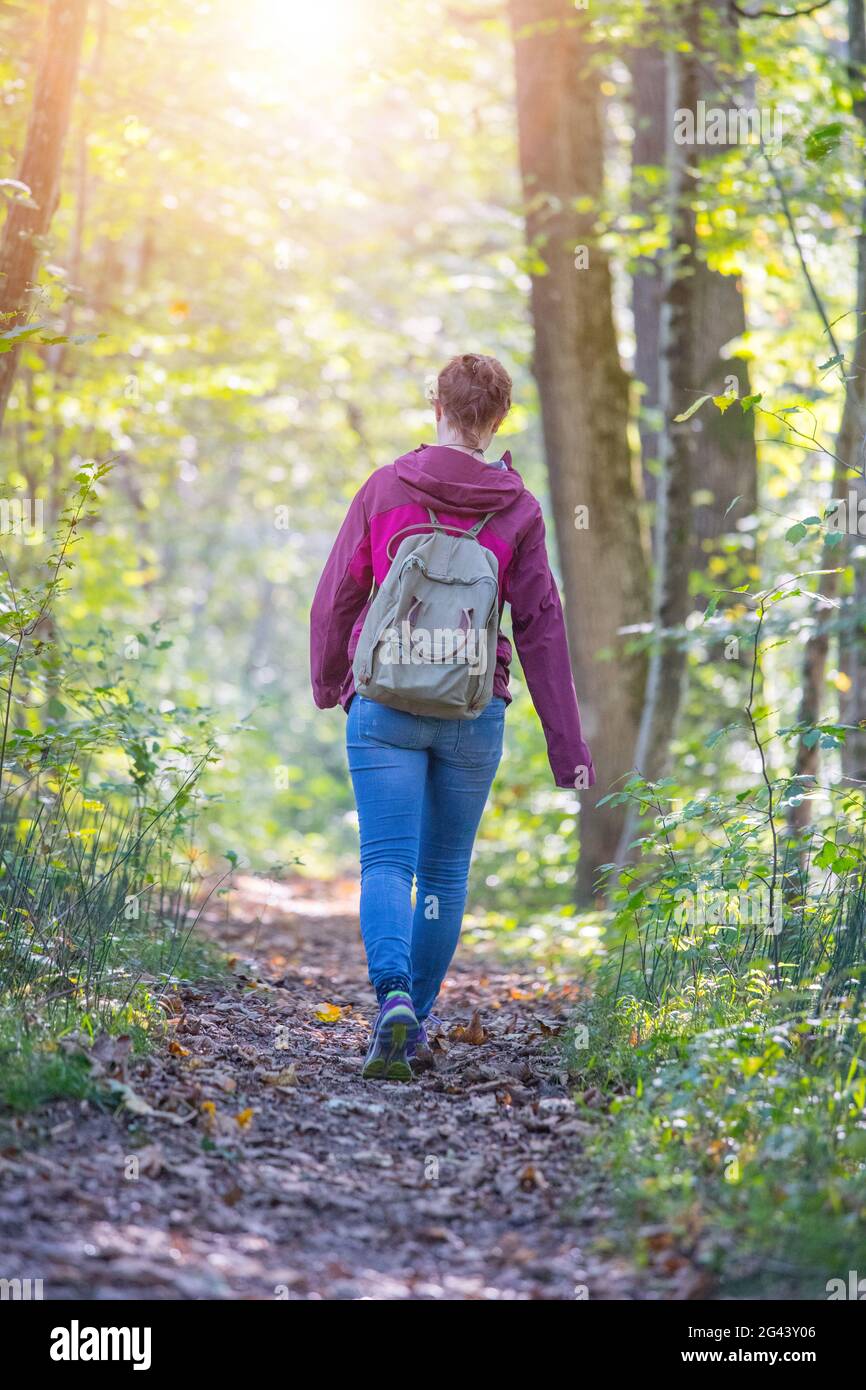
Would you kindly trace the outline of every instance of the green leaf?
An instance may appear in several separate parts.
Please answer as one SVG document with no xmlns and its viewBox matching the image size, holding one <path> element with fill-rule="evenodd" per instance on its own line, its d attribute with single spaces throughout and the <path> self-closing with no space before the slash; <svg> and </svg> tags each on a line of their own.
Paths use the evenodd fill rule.
<svg viewBox="0 0 866 1390">
<path fill-rule="evenodd" d="M 824 869 L 832 868 L 834 862 L 839 856 L 839 852 L 835 843 L 828 841 L 823 845 L 821 850 L 814 860 L 816 867 Z"/>
<path fill-rule="evenodd" d="M 807 159 L 814 161 L 821 160 L 839 144 L 844 128 L 842 122 L 835 122 L 817 127 L 807 134 L 804 143 L 804 152 Z"/>
<path fill-rule="evenodd" d="M 819 365 L 818 370 L 823 372 L 843 362 L 843 355 L 838 353 Z"/>
<path fill-rule="evenodd" d="M 703 622 L 707 622 L 716 613 L 720 599 L 720 595 L 716 593 L 711 598 L 708 604 L 703 617 Z"/>
<path fill-rule="evenodd" d="M 689 420 L 700 408 L 706 402 L 712 398 L 708 393 L 700 397 L 684 412 L 674 417 L 674 423 L 680 423 Z"/>
<path fill-rule="evenodd" d="M 21 342 L 33 336 L 46 326 L 42 323 L 31 325 L 20 325 L 0 335 L 0 353 L 5 353 L 13 350 Z"/>
</svg>

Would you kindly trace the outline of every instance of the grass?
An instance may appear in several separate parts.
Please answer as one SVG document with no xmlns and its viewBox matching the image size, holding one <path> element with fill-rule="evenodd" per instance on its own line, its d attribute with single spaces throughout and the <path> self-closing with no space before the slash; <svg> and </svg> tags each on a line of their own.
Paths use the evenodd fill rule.
<svg viewBox="0 0 866 1390">
<path fill-rule="evenodd" d="M 866 1013 L 860 1006 L 859 982 L 852 978 L 848 994 L 827 995 L 826 979 L 802 980 L 796 988 L 777 988 L 772 962 L 752 959 L 741 975 L 695 975 L 654 1001 L 603 985 L 585 1008 L 566 1044 L 566 1060 L 577 1088 L 597 1087 L 609 1100 L 606 1110 L 590 1110 L 596 1133 L 588 1148 L 588 1160 L 613 1193 L 618 1215 L 611 1243 L 640 1264 L 681 1255 L 706 1273 L 717 1296 L 824 1299 L 828 1281 L 862 1265 L 866 1234 Z"/>
<path fill-rule="evenodd" d="M 177 828 L 170 820 L 134 809 L 115 810 L 78 796 L 66 802 L 57 796 L 39 804 L 30 817 L 19 814 L 0 823 L 0 1104 L 17 1111 L 35 1108 L 53 1099 L 98 1095 L 86 1058 L 86 1049 L 99 1035 L 129 1035 L 135 1052 L 144 1050 L 162 1032 L 165 1016 L 160 999 L 182 979 L 223 973 L 219 952 L 194 930 L 202 906 L 188 858 L 185 865 L 176 853 Z"/>
</svg>

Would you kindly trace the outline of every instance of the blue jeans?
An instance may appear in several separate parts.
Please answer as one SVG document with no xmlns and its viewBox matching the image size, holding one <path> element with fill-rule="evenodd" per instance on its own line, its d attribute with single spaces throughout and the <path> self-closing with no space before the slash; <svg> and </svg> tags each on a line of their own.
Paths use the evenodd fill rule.
<svg viewBox="0 0 866 1390">
<path fill-rule="evenodd" d="M 347 753 L 358 808 L 361 852 L 361 929 L 372 986 L 399 975 L 411 981 L 413 1004 L 420 1021 L 428 1016 L 457 946 L 465 904 L 470 860 L 477 829 L 502 752 L 506 701 L 496 696 L 476 719 L 443 720 L 401 712 L 356 695 L 348 708 Z M 416 906 L 411 903 L 413 879 L 417 879 Z"/>
</svg>

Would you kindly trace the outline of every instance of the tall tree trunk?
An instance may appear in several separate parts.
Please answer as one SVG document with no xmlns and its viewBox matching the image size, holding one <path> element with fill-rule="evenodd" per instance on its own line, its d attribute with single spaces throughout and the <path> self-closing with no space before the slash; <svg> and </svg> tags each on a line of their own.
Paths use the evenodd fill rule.
<svg viewBox="0 0 866 1390">
<path fill-rule="evenodd" d="M 88 154 L 92 104 L 87 98 L 90 90 L 101 78 L 108 31 L 108 0 L 97 0 L 94 27 L 95 37 L 90 58 L 81 73 L 82 100 L 80 106 L 76 144 L 74 183 L 74 216 L 66 261 L 68 276 L 68 287 L 63 322 L 63 335 L 68 340 L 72 335 L 75 323 L 78 298 L 83 292 L 81 281 L 84 262 L 84 249 L 91 193 Z M 45 357 L 55 374 L 55 387 L 59 382 L 59 378 L 69 373 L 70 354 L 68 341 L 50 346 L 45 350 Z"/>
<path fill-rule="evenodd" d="M 753 512 L 757 497 L 757 453 L 754 431 L 754 413 L 731 408 L 724 412 L 705 412 L 701 418 L 699 489 L 713 495 L 693 508 L 694 540 L 692 565 L 703 570 L 713 541 L 732 528 L 735 518 Z M 702 393 L 723 394 L 729 378 L 736 378 L 738 395 L 742 397 L 752 393 L 746 360 L 723 355 L 726 345 L 746 331 L 746 315 L 740 278 L 713 271 L 702 259 L 695 259 L 696 319 L 699 331 L 694 351 L 697 380 L 692 384 Z M 736 15 L 728 0 L 712 0 L 704 10 L 701 28 L 702 48 L 698 77 L 699 94 L 709 105 L 729 106 L 731 89 L 741 96 L 753 82 L 738 76 L 741 69 Z M 701 150 L 702 159 L 724 158 L 727 145 L 723 143 Z M 708 186 L 716 181 L 712 169 L 705 175 Z M 735 73 L 733 78 L 717 76 L 726 69 Z M 743 500 L 731 507 L 736 497 Z"/>
<path fill-rule="evenodd" d="M 30 199 L 13 203 L 7 215 L 0 244 L 0 331 L 6 332 L 26 322 L 31 310 L 31 291 L 37 269 L 41 240 L 48 232 L 58 199 L 63 152 L 79 62 L 88 0 L 51 0 L 36 77 L 30 120 L 17 177 L 30 191 Z M 0 427 L 1 429 L 20 353 L 17 348 L 0 355 Z"/>
<path fill-rule="evenodd" d="M 603 197 L 603 150 L 598 73 L 591 67 L 588 22 L 569 0 L 512 0 L 510 9 L 515 48 L 520 159 L 524 187 L 528 241 L 545 262 L 545 272 L 532 276 L 531 303 L 535 337 L 534 371 L 538 385 L 555 527 L 565 590 L 565 609 L 575 680 L 599 778 L 597 788 L 581 794 L 581 849 L 577 888 L 580 901 L 591 899 L 598 866 L 613 859 L 621 826 L 622 810 L 596 807 L 597 800 L 631 767 L 643 686 L 644 661 L 624 654 L 621 630 L 646 617 L 647 565 L 641 542 L 636 481 L 628 444 L 629 384 L 620 361 L 613 317 L 610 268 L 596 240 L 593 212 Z"/>
<path fill-rule="evenodd" d="M 866 516 L 866 392 L 866 191 L 864 187 L 857 240 L 857 290 L 856 309 L 852 322 L 856 325 L 852 359 L 848 365 L 849 378 L 845 409 L 837 454 L 859 468 L 858 472 L 844 483 L 837 496 L 853 492 L 859 507 Z M 861 558 L 854 558 L 853 592 L 846 605 L 846 621 L 840 634 L 839 668 L 849 679 L 851 686 L 840 695 L 840 716 L 843 723 L 866 724 L 866 565 Z M 849 0 L 849 78 L 853 94 L 853 110 L 866 136 L 866 18 L 863 0 Z M 866 731 L 847 735 L 842 754 L 842 767 L 846 777 L 862 782 L 866 780 Z M 866 159 L 861 159 L 861 179 L 866 186 Z"/>
<path fill-rule="evenodd" d="M 642 453 L 644 494 L 649 501 L 656 501 L 657 469 L 660 450 L 660 431 L 658 426 L 660 374 L 659 357 L 663 287 L 661 259 L 657 255 L 641 257 L 636 266 L 632 281 L 632 303 L 635 339 L 634 373 L 643 387 L 638 422 Z M 666 57 L 660 43 L 650 42 L 632 55 L 631 65 L 634 135 L 631 155 L 633 174 L 632 210 L 637 214 L 652 218 L 654 198 L 643 191 L 637 171 L 642 168 L 664 168 L 666 164 L 669 122 Z"/>
<path fill-rule="evenodd" d="M 696 480 L 698 491 L 712 494 L 712 500 L 697 500 L 693 514 L 693 567 L 705 570 L 708 550 L 712 550 L 714 541 L 733 528 L 736 518 L 753 512 L 757 499 L 757 452 L 754 433 L 754 413 L 731 407 L 723 413 L 713 410 L 701 413 L 701 432 L 698 444 L 700 463 L 699 476 Z M 724 394 L 729 378 L 735 378 L 740 398 L 752 393 L 747 361 L 722 354 L 726 344 L 746 331 L 746 317 L 741 285 L 738 277 L 719 274 L 699 259 L 695 261 L 694 290 L 698 336 L 694 349 L 696 379 L 692 386 L 700 393 Z M 735 498 L 743 499 L 731 508 Z"/>
<path fill-rule="evenodd" d="M 866 428 L 866 338 L 863 327 L 866 322 L 866 163 L 861 159 L 861 182 L 864 188 L 857 241 L 857 278 L 856 301 L 851 321 L 855 325 L 851 355 L 844 365 L 847 380 L 841 421 L 835 447 L 833 498 L 847 500 L 849 489 L 861 503 L 866 502 L 866 484 L 861 474 L 853 474 L 855 467 L 862 469 Z M 821 719 L 832 624 L 838 605 L 839 575 L 835 572 L 844 559 L 840 546 L 824 546 L 822 573 L 818 590 L 822 603 L 814 628 L 804 647 L 801 701 L 797 720 L 812 726 Z M 854 592 L 848 603 L 850 625 L 840 633 L 840 669 L 851 679 L 851 689 L 840 701 L 842 720 L 854 723 L 866 717 L 866 676 L 864 650 L 864 613 L 866 609 L 866 576 L 862 562 L 854 560 Z M 848 0 L 849 35 L 848 68 L 853 97 L 853 109 L 866 134 L 866 103 L 863 92 L 866 75 L 866 24 L 864 20 L 864 0 Z M 807 792 L 818 776 L 820 764 L 818 744 L 799 739 L 793 770 Z M 864 778 L 864 736 L 851 734 L 843 755 L 843 770 L 850 777 Z M 811 824 L 811 802 L 807 795 L 788 810 L 788 831 L 801 837 Z"/>
<path fill-rule="evenodd" d="M 757 497 L 757 460 L 753 413 L 730 410 L 703 414 L 701 420 L 699 489 L 713 497 L 698 501 L 693 510 L 692 568 L 705 569 L 708 544 L 730 529 L 737 514 L 745 515 Z M 751 392 L 747 362 L 722 355 L 726 344 L 744 333 L 746 320 L 740 279 L 711 270 L 704 260 L 694 258 L 697 340 L 694 345 L 695 380 L 690 384 L 696 392 L 722 394 L 728 378 L 736 377 L 741 397 Z M 635 334 L 635 374 L 644 387 L 640 422 L 645 494 L 653 502 L 656 496 L 656 471 L 647 465 L 659 460 L 660 435 L 651 418 L 659 411 L 661 318 L 664 287 L 660 256 L 640 259 L 631 284 Z M 632 149 L 632 169 L 666 166 L 671 115 L 661 16 L 647 30 L 647 42 L 631 57 L 632 97 L 635 134 Z M 698 73 L 699 93 L 710 105 L 718 95 L 713 59 L 736 61 L 738 44 L 735 17 L 726 0 L 712 0 L 713 17 L 705 16 L 703 50 Z M 652 216 L 652 200 L 639 191 L 633 195 L 633 211 Z M 702 160 L 724 152 L 724 145 L 701 149 Z M 728 514 L 728 507 L 736 496 L 744 500 Z"/>
<path fill-rule="evenodd" d="M 676 424 L 673 417 L 685 412 L 696 396 L 698 334 L 700 330 L 696 289 L 696 223 L 692 204 L 694 181 L 690 171 L 693 154 L 690 145 L 674 143 L 674 110 L 695 112 L 699 91 L 698 68 L 698 0 L 687 0 L 682 35 L 692 47 L 668 54 L 671 105 L 668 128 L 671 133 L 668 158 L 672 237 L 665 264 L 661 332 L 660 406 L 662 410 L 661 463 L 656 504 L 653 642 L 634 761 L 639 772 L 652 781 L 662 776 L 681 704 L 686 668 L 686 648 L 671 633 L 682 626 L 689 611 L 688 579 L 691 554 L 692 493 L 698 425 L 694 418 Z M 628 816 L 619 853 L 623 856 L 632 816 Z"/>
</svg>

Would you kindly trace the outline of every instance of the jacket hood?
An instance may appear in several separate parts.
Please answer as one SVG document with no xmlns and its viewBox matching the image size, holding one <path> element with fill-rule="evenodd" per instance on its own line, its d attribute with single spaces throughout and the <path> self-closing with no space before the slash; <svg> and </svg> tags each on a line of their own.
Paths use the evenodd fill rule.
<svg viewBox="0 0 866 1390">
<path fill-rule="evenodd" d="M 458 449 L 439 445 L 422 445 L 417 449 L 397 459 L 394 468 L 413 500 L 433 509 L 439 508 L 453 514 L 481 515 L 504 510 L 524 491 L 523 479 L 512 466 L 510 453 L 506 451 L 502 458 L 507 467 L 497 468 Z"/>
</svg>

